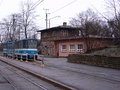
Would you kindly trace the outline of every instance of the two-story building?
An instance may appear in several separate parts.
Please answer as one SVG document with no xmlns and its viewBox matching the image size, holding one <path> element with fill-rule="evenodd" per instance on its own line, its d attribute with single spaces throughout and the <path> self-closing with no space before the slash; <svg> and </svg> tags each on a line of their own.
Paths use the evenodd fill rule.
<svg viewBox="0 0 120 90">
<path fill-rule="evenodd" d="M 37 31 L 40 32 L 41 32 L 41 37 L 40 50 L 41 54 L 55 56 L 60 56 L 65 57 L 69 55 L 70 54 L 74 54 L 85 53 L 87 49 L 86 44 L 83 38 L 82 39 L 80 28 L 76 28 L 74 27 L 68 26 L 66 22 L 64 22 L 62 26 L 59 26 L 45 29 Z M 91 36 L 89 41 L 90 41 L 92 48 L 97 49 L 105 47 L 109 45 L 111 45 L 111 43 L 112 39 L 110 38 L 103 38 L 99 37 Z"/>
</svg>

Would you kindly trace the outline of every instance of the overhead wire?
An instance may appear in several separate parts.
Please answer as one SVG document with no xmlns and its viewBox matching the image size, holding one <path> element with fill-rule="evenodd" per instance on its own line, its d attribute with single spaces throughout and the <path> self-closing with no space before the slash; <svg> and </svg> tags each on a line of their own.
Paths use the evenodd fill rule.
<svg viewBox="0 0 120 90">
<path fill-rule="evenodd" d="M 52 12 L 52 14 L 68 6 L 72 4 L 78 0 L 75 0 L 62 7 Z"/>
<path fill-rule="evenodd" d="M 64 8 L 72 4 L 78 0 L 75 0 L 71 2 L 60 8 L 56 10 L 51 13 L 49 14 L 51 14 L 55 13 Z M 45 18 L 46 17 L 42 17 L 40 20 Z"/>
<path fill-rule="evenodd" d="M 33 4 L 32 8 L 36 8 L 39 4 L 43 2 L 45 0 L 39 0 L 34 4 Z"/>
<path fill-rule="evenodd" d="M 101 13 L 91 4 L 91 5 L 93 8 L 94 9 L 98 12 L 96 13 L 99 13 L 104 19 L 108 20 L 110 20 Z"/>
<path fill-rule="evenodd" d="M 90 1 L 88 1 L 90 5 L 98 14 L 102 16 L 102 18 L 105 18 L 103 19 L 108 20 L 108 18 L 106 17 L 96 8 L 95 7 Z M 106 0 L 104 0 L 104 1 L 105 1 Z"/>
</svg>

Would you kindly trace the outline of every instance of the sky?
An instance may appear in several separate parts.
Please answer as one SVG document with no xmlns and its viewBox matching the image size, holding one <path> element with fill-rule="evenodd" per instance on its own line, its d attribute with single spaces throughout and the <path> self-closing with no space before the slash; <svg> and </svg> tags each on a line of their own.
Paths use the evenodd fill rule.
<svg viewBox="0 0 120 90">
<path fill-rule="evenodd" d="M 47 10 L 48 16 L 48 20 L 50 21 L 50 25 L 49 22 L 48 21 L 48 26 L 49 28 L 49 24 L 51 28 L 52 27 L 58 26 L 63 24 L 63 22 L 67 22 L 68 25 L 71 18 L 72 18 L 76 17 L 80 12 L 85 11 L 89 8 L 93 9 L 96 12 L 105 13 L 105 8 L 106 10 L 104 0 L 43 0 L 43 2 L 36 7 L 36 14 L 40 17 L 37 17 L 37 21 L 36 22 L 40 29 L 44 29 L 46 28 L 45 15 L 45 11 L 44 9 L 50 9 L 48 10 Z M 23 1 L 27 1 L 25 0 L 0 0 L 0 20 L 1 22 L 3 18 L 7 18 L 10 15 L 14 13 L 15 13 L 19 12 L 20 8 L 20 2 Z M 40 0 L 30 0 L 34 3 L 35 3 Z"/>
</svg>

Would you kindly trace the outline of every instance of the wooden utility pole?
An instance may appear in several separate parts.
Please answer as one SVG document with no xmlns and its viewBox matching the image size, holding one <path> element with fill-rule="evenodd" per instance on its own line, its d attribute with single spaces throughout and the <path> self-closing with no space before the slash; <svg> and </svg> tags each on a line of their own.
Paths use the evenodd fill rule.
<svg viewBox="0 0 120 90">
<path fill-rule="evenodd" d="M 50 9 L 42 9 L 45 10 L 46 20 L 45 18 L 46 22 L 46 30 L 48 27 L 48 14 L 50 14 L 46 12 Z"/>
</svg>

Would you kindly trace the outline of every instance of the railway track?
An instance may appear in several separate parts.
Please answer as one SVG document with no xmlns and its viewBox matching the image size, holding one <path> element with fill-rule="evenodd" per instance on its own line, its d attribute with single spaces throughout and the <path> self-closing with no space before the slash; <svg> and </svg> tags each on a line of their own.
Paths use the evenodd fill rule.
<svg viewBox="0 0 120 90">
<path fill-rule="evenodd" d="M 29 78 L 28 78 L 22 74 L 18 72 L 16 72 L 17 70 L 13 69 L 13 67 L 16 68 L 19 70 L 21 70 L 29 74 L 30 75 L 34 76 L 32 77 L 36 77 L 36 78 L 46 82 L 46 83 L 50 83 L 46 85 L 50 86 L 48 85 L 51 84 L 50 87 L 52 87 L 53 86 L 54 90 L 75 90 L 75 89 L 71 87 L 61 83 L 53 80 L 49 78 L 42 76 L 41 76 L 36 73 L 21 67 L 19 67 L 11 63 L 4 61 L 6 60 L 0 60 L 3 62 L 7 64 L 9 64 L 6 66 L 7 69 L 15 74 L 20 77 L 23 78 L 34 85 L 40 89 L 37 90 L 53 90 L 53 89 L 49 89 L 49 87 L 47 87 L 47 88 L 39 83 L 34 82 L 34 80 L 32 80 Z M 11 85 L 13 85 L 14 89 L 17 90 L 24 90 L 19 88 L 19 86 L 18 88 L 16 84 L 11 84 L 13 83 L 8 79 L 7 78 L 8 83 L 9 81 Z M 9 65 L 12 66 L 12 68 L 8 67 L 8 66 Z"/>
<path fill-rule="evenodd" d="M 14 90 L 21 90 L 18 86 L 11 81 L 8 77 L 2 74 L 0 74 L 1 77 L 5 79 L 5 81 L 11 85 Z"/>
<path fill-rule="evenodd" d="M 16 74 L 21 77 L 30 82 L 36 86 L 43 90 L 48 90 L 48 89 L 41 85 L 35 82 L 29 78 L 25 77 L 27 76 L 21 75 L 21 73 L 17 73 L 17 72 L 10 68 L 6 68 L 8 69 Z"/>
<path fill-rule="evenodd" d="M 33 75 L 34 78 L 34 75 L 38 75 L 35 77 L 42 79 L 43 81 L 47 81 L 49 83 L 54 84 L 52 85 L 59 88 L 57 89 L 52 89 L 48 87 L 49 88 L 45 87 L 49 85 L 45 84 L 42 84 L 41 85 L 50 90 L 84 90 L 101 90 L 101 88 L 105 90 L 120 90 L 120 76 L 119 78 L 120 72 L 118 70 L 114 70 L 103 68 L 86 66 L 82 65 L 79 68 L 79 65 L 69 63 L 65 63 L 66 61 L 66 59 L 61 59 L 45 58 L 45 68 L 40 68 L 41 64 L 41 62 L 40 61 L 36 62 L 36 65 L 33 65 L 33 62 L 28 62 L 28 63 L 15 60 L 9 58 L 1 57 L 0 55 L 0 59 L 7 63 L 14 64 L 15 67 L 18 67 L 19 70 L 22 66 L 24 70 L 23 71 L 28 72 L 28 73 Z M 31 77 L 27 77 L 30 75 L 24 75 L 28 78 L 33 78 Z M 10 90 L 8 89 L 1 89 L 0 87 L 0 90 Z M 35 82 L 38 84 L 40 84 L 41 83 Z M 65 61 L 60 61 L 60 60 L 64 60 Z M 33 89 L 31 90 L 36 90 L 37 89 Z M 15 72 L 18 70 L 14 70 Z M 21 71 L 17 72 L 17 73 L 21 72 Z M 31 80 L 34 81 L 36 80 Z M 1 69 L 1 65 L 0 68 Z M 60 85 L 59 83 L 60 81 Z M 32 89 L 28 89 L 30 90 Z M 1 74 L 1 71 L 0 72 Z"/>
<path fill-rule="evenodd" d="M 34 85 L 30 87 L 32 87 L 35 86 L 38 87 L 37 89 L 34 90 L 49 90 L 48 87 L 47 88 L 41 84 L 34 81 L 36 79 L 32 80 L 34 77 L 30 77 L 31 76 L 22 71 L 19 71 L 18 69 L 15 68 L 10 66 L 10 65 L 7 65 L 8 64 L 2 63 L 2 65 L 4 68 L 5 71 L 9 72 L 9 73 L 12 73 L 12 75 L 14 75 L 15 76 L 15 78 L 19 78 L 20 81 L 22 82 L 23 81 L 27 83 L 28 82 L 28 83 L 31 83 L 31 85 Z M 20 87 L 19 85 L 14 83 L 14 80 L 12 80 L 12 78 L 8 76 L 9 74 L 7 73 L 7 75 L 6 75 L 6 72 L 4 72 L 2 71 L 3 73 L 5 73 L 5 74 L 0 74 L 14 88 L 14 90 L 25 90 L 25 89 Z M 1 62 L 0 62 L 1 63 Z M 11 75 L 11 74 L 10 74 Z M 31 79 L 32 78 L 32 79 Z M 21 80 L 22 80 L 22 81 Z"/>
</svg>

